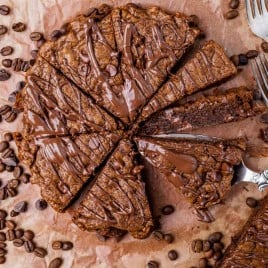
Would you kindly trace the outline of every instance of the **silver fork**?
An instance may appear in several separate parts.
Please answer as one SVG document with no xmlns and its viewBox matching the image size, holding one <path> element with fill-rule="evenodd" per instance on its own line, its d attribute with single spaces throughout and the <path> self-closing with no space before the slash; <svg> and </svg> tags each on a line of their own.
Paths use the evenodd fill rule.
<svg viewBox="0 0 268 268">
<path fill-rule="evenodd" d="M 251 29 L 256 35 L 264 39 L 268 39 L 268 5 L 267 0 L 245 0 L 248 22 Z"/>
</svg>

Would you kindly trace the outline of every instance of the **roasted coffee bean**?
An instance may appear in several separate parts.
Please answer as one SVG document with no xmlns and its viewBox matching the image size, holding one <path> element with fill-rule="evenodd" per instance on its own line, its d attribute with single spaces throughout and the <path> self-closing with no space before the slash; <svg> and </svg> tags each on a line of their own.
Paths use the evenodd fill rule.
<svg viewBox="0 0 268 268">
<path fill-rule="evenodd" d="M 4 140 L 8 142 L 9 142 L 13 140 L 13 137 L 12 133 L 8 132 L 4 134 Z"/>
<path fill-rule="evenodd" d="M 19 213 L 14 211 L 13 209 L 10 213 L 10 217 L 15 217 L 19 215 Z"/>
<path fill-rule="evenodd" d="M 47 206 L 48 206 L 46 201 L 43 199 L 38 199 L 35 203 L 35 207 L 39 210 L 43 210 L 47 208 Z"/>
<path fill-rule="evenodd" d="M 6 147 L 2 154 L 2 158 L 5 159 L 10 158 L 8 157 L 13 157 L 14 155 L 14 150 L 11 148 L 7 148 L 9 147 L 9 145 L 8 142 L 4 141 L 3 142 L 7 144 L 8 144 L 8 147 Z"/>
<path fill-rule="evenodd" d="M 49 264 L 48 268 L 58 268 L 62 265 L 63 261 L 61 258 L 56 258 L 52 260 Z"/>
<path fill-rule="evenodd" d="M 44 39 L 40 39 L 40 40 L 36 42 L 36 45 L 38 49 L 44 44 L 46 40 L 43 38 Z"/>
<path fill-rule="evenodd" d="M 261 43 L 261 47 L 263 51 L 263 52 L 268 53 L 268 42 L 264 41 Z"/>
<path fill-rule="evenodd" d="M 15 232 L 16 238 L 22 238 L 24 234 L 24 230 L 22 229 L 16 229 Z"/>
<path fill-rule="evenodd" d="M 248 59 L 246 55 L 244 54 L 240 54 L 238 55 L 239 59 L 239 65 L 247 65 L 248 63 Z"/>
<path fill-rule="evenodd" d="M 6 243 L 1 241 L 0 244 L 0 248 L 6 248 L 7 244 L 6 246 Z"/>
<path fill-rule="evenodd" d="M 6 114 L 5 117 L 5 121 L 9 123 L 10 123 L 16 120 L 17 116 L 17 113 L 13 110 L 12 110 Z"/>
<path fill-rule="evenodd" d="M 246 199 L 246 203 L 250 208 L 254 208 L 257 207 L 258 203 L 258 201 L 256 199 L 249 197 Z"/>
<path fill-rule="evenodd" d="M 224 14 L 225 19 L 230 20 L 236 18 L 239 14 L 240 13 L 236 10 L 229 10 L 228 12 Z"/>
<path fill-rule="evenodd" d="M 11 220 L 7 220 L 6 222 L 6 226 L 9 230 L 10 229 L 14 230 L 16 227 L 16 223 L 15 222 Z"/>
<path fill-rule="evenodd" d="M 30 230 L 26 230 L 24 233 L 23 238 L 26 240 L 33 240 L 34 236 L 34 233 Z"/>
<path fill-rule="evenodd" d="M 190 15 L 189 18 L 189 23 L 188 23 L 190 27 L 197 27 L 199 23 L 199 19 L 198 16 L 194 15 Z"/>
<path fill-rule="evenodd" d="M 12 109 L 12 107 L 8 105 L 4 105 L 0 107 L 0 114 L 3 115 L 4 115 Z"/>
<path fill-rule="evenodd" d="M 0 25 L 0 35 L 2 35 L 6 33 L 7 33 L 8 30 L 6 26 L 2 25 Z"/>
<path fill-rule="evenodd" d="M 5 229 L 6 225 L 6 221 L 3 219 L 1 219 L 0 222 L 0 230 L 1 230 Z"/>
<path fill-rule="evenodd" d="M 4 249 L 0 249 L 0 257 L 2 257 L 6 255 L 7 253 L 8 252 Z"/>
<path fill-rule="evenodd" d="M 164 240 L 168 243 L 172 243 L 174 240 L 174 236 L 171 234 L 165 234 L 164 236 Z"/>
<path fill-rule="evenodd" d="M 6 234 L 4 232 L 0 232 L 0 241 L 4 242 L 5 240 L 6 242 Z"/>
<path fill-rule="evenodd" d="M 15 189 L 19 186 L 20 182 L 18 179 L 13 179 L 9 181 L 8 182 L 7 187 L 10 187 Z"/>
<path fill-rule="evenodd" d="M 6 233 L 7 240 L 9 241 L 13 241 L 16 237 L 15 238 L 15 234 L 14 230 L 9 229 Z"/>
<path fill-rule="evenodd" d="M 30 39 L 33 41 L 38 41 L 43 38 L 43 34 L 39 32 L 32 32 L 30 35 Z"/>
<path fill-rule="evenodd" d="M 5 5 L 0 5 L 0 14 L 3 15 L 8 15 L 10 13 L 10 9 L 9 6 Z"/>
<path fill-rule="evenodd" d="M 3 256 L 4 257 L 0 257 L 0 264 L 4 264 L 6 262 L 6 258 Z"/>
<path fill-rule="evenodd" d="M 13 245 L 16 247 L 20 247 L 24 245 L 24 241 L 21 239 L 17 238 L 13 241 Z"/>
<path fill-rule="evenodd" d="M 2 61 L 2 65 L 7 68 L 10 68 L 12 65 L 12 60 L 10 59 L 3 59 Z"/>
<path fill-rule="evenodd" d="M 63 245 L 64 244 L 60 241 L 54 241 L 53 240 L 52 247 L 54 250 L 58 250 L 62 249 Z"/>
<path fill-rule="evenodd" d="M 7 141 L 4 141 L 0 142 L 0 153 L 3 153 L 8 147 L 9 149 L 9 143 Z"/>
<path fill-rule="evenodd" d="M 246 53 L 246 57 L 249 59 L 256 58 L 258 56 L 259 52 L 256 50 L 250 50 Z"/>
<path fill-rule="evenodd" d="M 210 249 L 210 250 L 204 253 L 204 256 L 209 259 L 213 257 L 214 253 L 213 249 Z"/>
<path fill-rule="evenodd" d="M 62 246 L 62 250 L 71 250 L 73 247 L 73 243 L 69 241 L 64 241 Z"/>
<path fill-rule="evenodd" d="M 240 1 L 238 0 L 231 0 L 229 3 L 229 7 L 232 9 L 237 9 L 239 7 Z"/>
<path fill-rule="evenodd" d="M 208 262 L 209 261 L 205 258 L 200 258 L 199 261 L 199 266 L 197 267 L 202 268 L 207 268 Z"/>
<path fill-rule="evenodd" d="M 38 54 L 38 50 L 32 50 L 30 53 L 32 58 L 35 59 L 37 58 Z"/>
<path fill-rule="evenodd" d="M 197 240 L 193 240 L 191 244 L 192 251 L 196 253 L 199 253 L 203 251 L 203 241 L 199 239 L 195 239 Z"/>
<path fill-rule="evenodd" d="M 38 247 L 34 250 L 35 257 L 36 256 L 42 258 L 43 258 L 47 255 L 47 251 L 45 249 Z"/>
<path fill-rule="evenodd" d="M 211 248 L 211 243 L 207 240 L 203 240 L 203 251 L 206 252 L 210 250 Z"/>
<path fill-rule="evenodd" d="M 173 261 L 177 259 L 178 257 L 178 253 L 174 250 L 170 250 L 168 253 L 168 258 Z"/>
<path fill-rule="evenodd" d="M 173 213 L 175 209 L 174 208 L 172 205 L 167 205 L 163 207 L 162 210 L 161 209 L 163 215 L 169 215 Z"/>
<path fill-rule="evenodd" d="M 5 200 L 7 198 L 6 187 L 2 187 L 1 189 L 0 187 L 0 200 Z"/>
<path fill-rule="evenodd" d="M 14 23 L 12 26 L 13 31 L 18 32 L 22 32 L 26 30 L 26 24 L 21 22 L 17 22 L 19 23 Z"/>
<path fill-rule="evenodd" d="M 19 81 L 18 83 L 17 81 L 16 87 L 16 91 L 18 91 L 18 92 L 22 90 L 25 86 L 26 85 L 25 81 Z"/>
<path fill-rule="evenodd" d="M 208 240 L 212 243 L 219 242 L 222 238 L 223 236 L 221 232 L 215 232 L 211 234 L 210 234 L 208 238 Z"/>
<path fill-rule="evenodd" d="M 88 17 L 97 12 L 97 9 L 95 8 L 90 8 L 85 14 L 84 12 L 84 16 L 87 17 Z"/>
<path fill-rule="evenodd" d="M 4 172 L 6 168 L 6 165 L 4 163 L 0 163 L 0 172 Z"/>
<path fill-rule="evenodd" d="M 8 71 L 4 69 L 0 69 L 0 81 L 4 81 L 8 80 L 11 76 L 11 75 Z"/>
<path fill-rule="evenodd" d="M 16 166 L 13 173 L 14 178 L 17 179 L 21 176 L 23 172 L 23 168 L 20 166 Z"/>
<path fill-rule="evenodd" d="M 0 54 L 3 56 L 7 56 L 12 54 L 14 50 L 13 47 L 9 46 L 7 46 L 3 47 L 0 51 Z"/>
<path fill-rule="evenodd" d="M 35 245 L 32 241 L 28 240 L 24 242 L 24 247 L 26 252 L 29 253 L 33 252 L 35 249 Z"/>
<path fill-rule="evenodd" d="M 161 231 L 157 230 L 155 232 L 154 230 L 152 234 L 155 239 L 159 241 L 164 239 L 164 235 Z"/>
<path fill-rule="evenodd" d="M 25 184 L 29 183 L 30 177 L 30 175 L 26 173 L 25 173 L 21 175 L 20 180 Z"/>
<path fill-rule="evenodd" d="M 22 65 L 21 66 L 21 71 L 26 72 L 30 69 L 30 65 L 29 61 L 23 61 Z"/>
<path fill-rule="evenodd" d="M 26 201 L 22 201 L 18 203 L 17 203 L 14 208 L 14 212 L 15 211 L 19 213 L 21 213 L 26 212 L 27 208 L 28 205 Z"/>
<path fill-rule="evenodd" d="M 217 261 L 221 259 L 222 258 L 222 254 L 221 251 L 217 251 L 217 253 L 216 251 L 213 257 L 214 260 Z"/>
<path fill-rule="evenodd" d="M 63 34 L 60 30 L 55 30 L 51 33 L 50 38 L 52 41 L 55 41 L 60 38 Z"/>
<path fill-rule="evenodd" d="M 6 190 L 8 196 L 10 197 L 14 197 L 18 194 L 17 193 L 16 189 L 9 187 L 7 187 Z M 14 211 L 17 212 L 19 211 Z"/>
<path fill-rule="evenodd" d="M 13 172 L 14 170 L 14 166 L 11 166 L 7 165 L 6 167 L 6 171 L 9 172 Z"/>
<path fill-rule="evenodd" d="M 15 58 L 13 61 L 12 66 L 14 71 L 17 72 L 21 71 L 21 67 L 23 63 L 23 59 L 19 58 Z"/>
<path fill-rule="evenodd" d="M 223 249 L 224 249 L 224 245 L 223 244 L 219 242 L 215 242 L 213 245 L 213 249 L 215 252 L 220 251 Z"/>
<path fill-rule="evenodd" d="M 29 61 L 29 65 L 32 66 L 35 64 L 36 60 L 34 59 L 30 59 Z"/>
<path fill-rule="evenodd" d="M 260 120 L 262 123 L 268 123 L 268 113 L 265 113 L 261 115 Z"/>
<path fill-rule="evenodd" d="M 148 262 L 147 265 L 148 268 L 158 268 L 159 266 L 158 262 L 152 260 Z"/>
</svg>

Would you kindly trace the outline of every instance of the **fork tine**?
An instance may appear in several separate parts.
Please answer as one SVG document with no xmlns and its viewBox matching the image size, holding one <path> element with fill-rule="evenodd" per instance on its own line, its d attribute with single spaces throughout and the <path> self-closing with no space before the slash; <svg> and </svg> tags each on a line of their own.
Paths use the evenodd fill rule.
<svg viewBox="0 0 268 268">
<path fill-rule="evenodd" d="M 253 17 L 253 12 L 250 0 L 245 0 L 246 1 L 246 5 L 247 17 L 250 24 L 254 18 Z"/>
<path fill-rule="evenodd" d="M 261 13 L 259 12 L 261 12 L 258 4 L 258 0 L 253 0 L 254 15 L 254 17 L 259 17 Z"/>
<path fill-rule="evenodd" d="M 268 13 L 267 10 L 266 1 L 264 0 L 260 0 L 260 3 L 262 14 L 267 14 Z"/>
</svg>

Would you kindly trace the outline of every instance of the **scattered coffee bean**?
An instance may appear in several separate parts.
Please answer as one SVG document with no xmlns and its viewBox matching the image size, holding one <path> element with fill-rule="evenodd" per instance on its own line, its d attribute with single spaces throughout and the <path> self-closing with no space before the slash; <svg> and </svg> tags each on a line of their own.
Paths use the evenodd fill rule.
<svg viewBox="0 0 268 268">
<path fill-rule="evenodd" d="M 64 244 L 60 241 L 54 241 L 53 240 L 52 247 L 54 250 L 58 250 L 62 249 L 63 245 Z"/>
<path fill-rule="evenodd" d="M 9 229 L 14 230 L 16 227 L 16 223 L 15 222 L 11 220 L 7 220 L 6 223 L 6 227 Z"/>
<path fill-rule="evenodd" d="M 224 245 L 220 242 L 216 242 L 213 244 L 213 248 L 215 252 L 220 251 L 224 249 Z"/>
<path fill-rule="evenodd" d="M 43 199 L 39 199 L 35 202 L 35 206 L 37 208 L 35 209 L 42 210 L 46 209 L 48 205 L 47 206 L 47 202 Z"/>
<path fill-rule="evenodd" d="M 203 240 L 203 251 L 206 252 L 210 250 L 211 248 L 211 243 L 207 240 Z"/>
<path fill-rule="evenodd" d="M 2 142 L 8 144 L 8 147 L 6 147 L 2 154 L 2 158 L 5 159 L 10 158 L 8 157 L 13 157 L 14 155 L 14 150 L 12 148 L 8 148 L 9 146 L 8 142 L 4 141 Z"/>
<path fill-rule="evenodd" d="M 7 198 L 6 187 L 2 187 L 1 189 L 0 187 L 0 200 L 5 200 Z"/>
<path fill-rule="evenodd" d="M 24 241 L 21 239 L 17 238 L 13 241 L 13 245 L 16 247 L 20 247 L 24 245 Z"/>
<path fill-rule="evenodd" d="M 170 250 L 168 253 L 168 258 L 173 261 L 177 259 L 178 257 L 178 253 L 174 250 Z"/>
<path fill-rule="evenodd" d="M 52 41 L 55 41 L 60 38 L 63 34 L 60 30 L 55 30 L 51 33 L 50 38 Z"/>
<path fill-rule="evenodd" d="M 29 183 L 30 177 L 30 175 L 26 173 L 25 173 L 21 175 L 20 180 L 25 184 Z"/>
<path fill-rule="evenodd" d="M 14 170 L 14 166 L 11 166 L 7 165 L 6 167 L 6 171 L 9 172 L 13 172 Z"/>
<path fill-rule="evenodd" d="M 6 165 L 4 163 L 0 163 L 0 172 L 4 172 L 6 168 Z"/>
<path fill-rule="evenodd" d="M 2 61 L 2 65 L 7 68 L 10 68 L 12 65 L 12 60 L 10 59 L 3 59 Z"/>
<path fill-rule="evenodd" d="M 30 35 L 30 39 L 33 41 L 38 41 L 43 38 L 43 34 L 39 32 L 32 32 Z"/>
<path fill-rule="evenodd" d="M 32 241 L 28 240 L 24 242 L 24 247 L 26 252 L 29 253 L 33 252 L 35 249 L 35 245 Z"/>
<path fill-rule="evenodd" d="M 19 81 L 18 83 L 17 81 L 16 87 L 16 91 L 18 91 L 18 92 L 22 90 L 25 86 L 26 85 L 25 81 Z"/>
<path fill-rule="evenodd" d="M 30 59 L 29 61 L 29 65 L 32 66 L 35 64 L 36 60 L 34 59 Z"/>
<path fill-rule="evenodd" d="M 22 201 L 18 203 L 17 203 L 14 208 L 14 212 L 15 211 L 19 213 L 21 213 L 26 212 L 27 208 L 28 205 L 26 201 Z"/>
<path fill-rule="evenodd" d="M 6 187 L 6 192 L 9 197 L 14 197 L 18 194 L 17 193 L 16 189 L 8 187 L 7 189 Z M 14 211 L 17 212 L 19 211 Z"/>
<path fill-rule="evenodd" d="M 8 15 L 10 13 L 10 9 L 9 6 L 5 5 L 0 5 L 0 14 L 3 15 Z"/>
<path fill-rule="evenodd" d="M 197 240 L 193 240 L 191 244 L 192 251 L 196 253 L 199 253 L 203 251 L 203 241 L 199 239 L 195 239 Z"/>
<path fill-rule="evenodd" d="M 8 105 L 4 105 L 0 107 L 0 114 L 3 115 L 4 115 L 12 109 L 12 107 Z"/>
<path fill-rule="evenodd" d="M 29 61 L 23 61 L 22 65 L 21 66 L 21 71 L 26 72 L 30 69 L 30 65 L 31 66 Z"/>
<path fill-rule="evenodd" d="M 8 80 L 11 76 L 11 75 L 8 71 L 4 69 L 0 69 L 0 81 L 4 81 Z"/>
<path fill-rule="evenodd" d="M 5 240 L 6 242 L 6 234 L 4 232 L 0 232 L 0 241 L 4 242 Z"/>
<path fill-rule="evenodd" d="M 249 59 L 256 58 L 258 56 L 259 52 L 256 50 L 250 50 L 246 53 L 246 57 Z"/>
<path fill-rule="evenodd" d="M 158 262 L 152 260 L 148 262 L 147 265 L 148 268 L 158 268 L 159 266 Z"/>
<path fill-rule="evenodd" d="M 174 208 L 172 205 L 166 205 L 168 206 L 164 206 L 161 211 L 162 211 L 162 214 L 165 215 L 169 215 L 173 213 L 175 209 Z"/>
<path fill-rule="evenodd" d="M 4 264 L 6 262 L 6 258 L 3 256 L 1 257 L 0 258 L 0 264 Z"/>
<path fill-rule="evenodd" d="M 13 140 L 13 137 L 12 133 L 8 132 L 4 134 L 4 140 L 8 142 L 9 142 Z"/>
<path fill-rule="evenodd" d="M 20 166 L 16 166 L 13 173 L 14 178 L 17 179 L 21 176 L 23 172 L 23 168 Z"/>
<path fill-rule="evenodd" d="M 231 0 L 229 3 L 229 7 L 232 9 L 237 9 L 239 7 L 240 3 L 240 1 L 238 0 Z"/>
<path fill-rule="evenodd" d="M 7 212 L 4 210 L 0 209 L 0 219 L 5 219 L 7 216 Z"/>
<path fill-rule="evenodd" d="M 164 239 L 164 235 L 161 231 L 157 230 L 152 233 L 152 234 L 155 239 L 159 241 Z"/>
<path fill-rule="evenodd" d="M 219 242 L 222 238 L 223 236 L 221 232 L 215 232 L 211 234 L 210 234 L 208 238 L 208 240 L 212 243 Z"/>
<path fill-rule="evenodd" d="M 0 249 L 0 257 L 2 257 L 6 255 L 7 253 L 8 252 L 4 249 Z"/>
<path fill-rule="evenodd" d="M 38 54 L 38 50 L 32 50 L 30 53 L 32 58 L 35 59 L 37 58 Z"/>
<path fill-rule="evenodd" d="M 3 219 L 1 219 L 0 222 L 0 230 L 1 230 L 5 229 L 6 225 L 6 221 Z"/>
<path fill-rule="evenodd" d="M 190 15 L 189 18 L 189 23 L 188 23 L 190 27 L 197 27 L 199 24 L 199 20 L 198 16 L 194 15 Z"/>
<path fill-rule="evenodd" d="M 16 112 L 13 110 L 12 110 L 6 114 L 5 117 L 5 121 L 9 123 L 10 123 L 16 120 L 17 116 L 17 112 Z"/>
<path fill-rule="evenodd" d="M 209 259 L 213 257 L 214 253 L 213 249 L 210 249 L 210 250 L 204 253 L 204 256 Z"/>
<path fill-rule="evenodd" d="M 249 197 L 246 199 L 246 203 L 250 208 L 254 208 L 257 207 L 258 203 L 258 201 L 256 199 Z"/>
<path fill-rule="evenodd" d="M 0 54 L 3 56 L 7 56 L 12 54 L 14 50 L 13 47 L 9 46 L 7 46 L 3 47 L 0 51 Z"/>
<path fill-rule="evenodd" d="M 48 268 L 58 268 L 62 265 L 63 261 L 61 258 L 56 258 L 52 260 L 49 264 Z"/>
<path fill-rule="evenodd" d="M 171 234 L 165 234 L 164 236 L 164 240 L 168 243 L 172 243 L 174 240 L 174 236 Z"/>
<path fill-rule="evenodd" d="M 43 38 L 44 39 L 40 39 L 40 40 L 36 42 L 36 45 L 38 49 L 44 44 L 46 40 Z"/>
<path fill-rule="evenodd" d="M 228 12 L 224 14 L 225 19 L 230 20 L 236 18 L 239 14 L 240 13 L 236 10 L 229 10 Z"/>
<path fill-rule="evenodd" d="M 22 238 L 24 234 L 24 230 L 22 229 L 16 229 L 15 232 L 16 238 Z"/>
<path fill-rule="evenodd" d="M 217 261 L 221 259 L 222 258 L 222 254 L 221 251 L 217 251 L 217 253 L 216 251 L 213 257 L 214 260 Z"/>
<path fill-rule="evenodd" d="M 43 258 L 47 255 L 47 251 L 45 249 L 38 247 L 34 250 L 35 257 L 36 256 L 42 258 Z"/>
<path fill-rule="evenodd" d="M 268 113 L 264 113 L 266 114 L 262 114 L 261 118 L 260 116 L 260 121 L 263 123 L 268 123 Z"/>
<path fill-rule="evenodd" d="M 21 22 L 17 22 L 19 23 L 14 23 L 12 26 L 13 31 L 18 32 L 22 32 L 26 30 L 26 24 Z"/>
<path fill-rule="evenodd" d="M 248 63 L 248 59 L 246 55 L 244 54 L 240 54 L 238 55 L 239 59 L 239 65 L 247 65 Z"/>
<path fill-rule="evenodd" d="M 17 72 L 21 71 L 21 67 L 23 63 L 23 59 L 19 58 L 16 58 L 13 60 L 12 67 L 15 72 Z"/>
<path fill-rule="evenodd" d="M 62 250 L 71 250 L 73 247 L 73 243 L 69 241 L 64 241 L 62 246 Z"/>
<path fill-rule="evenodd" d="M 199 268 L 207 268 L 208 262 L 209 261 L 205 258 L 200 258 L 199 261 Z"/>
<path fill-rule="evenodd" d="M 6 248 L 6 246 L 7 246 L 5 242 L 0 242 L 0 248 Z"/>
<path fill-rule="evenodd" d="M 263 51 L 263 52 L 268 53 L 268 42 L 264 41 L 261 43 L 261 47 Z"/>
<path fill-rule="evenodd" d="M 10 217 L 15 217 L 19 215 L 19 213 L 14 211 L 13 209 L 10 213 Z"/>
<path fill-rule="evenodd" d="M 7 141 L 4 141 L 0 142 L 0 153 L 2 153 L 7 149 L 9 148 L 9 143 Z"/>
<path fill-rule="evenodd" d="M 0 25 L 0 35 L 2 35 L 6 33 L 7 33 L 8 30 L 6 26 L 2 25 Z"/>
<path fill-rule="evenodd" d="M 19 185 L 20 184 L 20 180 L 16 179 L 13 179 L 9 181 L 7 185 L 7 187 L 16 189 Z"/>
<path fill-rule="evenodd" d="M 33 240 L 34 236 L 34 233 L 30 230 L 26 230 L 24 233 L 23 238 L 26 240 Z"/>
<path fill-rule="evenodd" d="M 15 231 L 11 229 L 9 229 L 6 233 L 6 237 L 8 241 L 12 241 L 16 238 L 15 235 Z"/>
</svg>

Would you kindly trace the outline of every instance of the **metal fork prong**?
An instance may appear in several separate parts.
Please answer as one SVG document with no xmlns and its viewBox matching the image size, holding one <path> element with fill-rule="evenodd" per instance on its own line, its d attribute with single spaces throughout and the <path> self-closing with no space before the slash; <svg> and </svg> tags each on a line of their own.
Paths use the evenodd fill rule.
<svg viewBox="0 0 268 268">
<path fill-rule="evenodd" d="M 261 14 L 260 9 L 258 4 L 258 0 L 253 0 L 254 13 L 254 17 L 259 17 Z"/>
<path fill-rule="evenodd" d="M 251 4 L 251 1 L 250 0 L 246 0 L 246 5 L 247 17 L 250 24 L 254 18 L 253 16 L 253 12 Z"/>
<path fill-rule="evenodd" d="M 266 74 L 266 78 L 268 78 L 268 62 L 266 56 L 265 57 L 264 53 L 262 53 L 259 58 L 260 58 L 260 61 L 264 69 Z M 268 91 L 268 88 L 267 89 Z"/>
<path fill-rule="evenodd" d="M 260 3 L 262 14 L 267 14 L 268 13 L 266 4 L 266 0 L 260 0 Z"/>
</svg>

